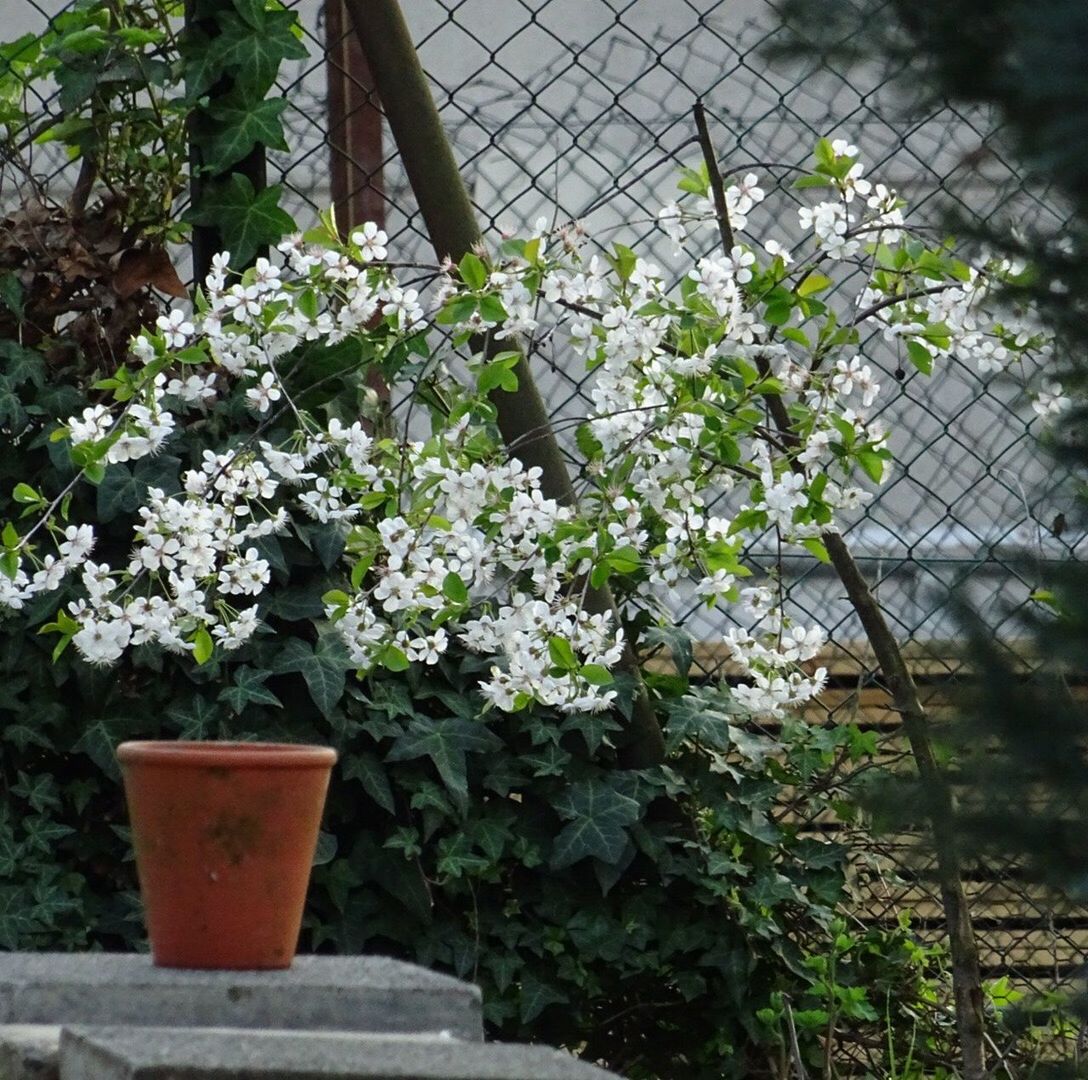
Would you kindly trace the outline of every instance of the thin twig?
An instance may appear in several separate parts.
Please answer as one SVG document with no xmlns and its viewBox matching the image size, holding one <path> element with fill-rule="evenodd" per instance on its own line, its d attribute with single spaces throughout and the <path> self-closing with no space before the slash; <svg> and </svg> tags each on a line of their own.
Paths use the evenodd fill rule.
<svg viewBox="0 0 1088 1080">
<path fill-rule="evenodd" d="M 694 115 L 700 146 L 708 168 L 710 185 L 716 212 L 716 216 L 724 250 L 727 256 L 731 253 L 735 243 L 726 201 L 724 184 L 722 174 L 718 168 L 707 124 L 704 105 L 701 100 L 694 105 Z"/>
</svg>

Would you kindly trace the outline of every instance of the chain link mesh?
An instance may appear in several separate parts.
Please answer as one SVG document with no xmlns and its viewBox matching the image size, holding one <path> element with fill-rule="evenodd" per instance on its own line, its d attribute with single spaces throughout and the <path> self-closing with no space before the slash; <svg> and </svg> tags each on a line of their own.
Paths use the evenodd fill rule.
<svg viewBox="0 0 1088 1080">
<path fill-rule="evenodd" d="M 779 32 L 771 0 L 401 0 L 484 230 L 531 225 L 537 218 L 583 220 L 591 236 L 637 246 L 666 267 L 674 265 L 668 242 L 652 223 L 658 207 L 673 196 L 679 168 L 698 163 L 691 106 L 701 97 L 711 116 L 718 153 L 729 168 L 748 164 L 789 198 L 789 168 L 804 165 L 816 138 L 836 134 L 857 143 L 871 176 L 901 191 L 919 220 L 935 228 L 950 208 L 982 222 L 1011 218 L 1052 228 L 1062 223 L 1062 209 L 1046 190 L 1032 186 L 1003 155 L 995 122 L 986 111 L 947 107 L 907 119 L 886 72 L 873 68 L 842 72 L 799 62 L 770 64 L 764 52 Z M 1068 498 L 1065 478 L 1040 456 L 1031 409 L 1011 390 L 951 358 L 932 379 L 923 378 L 874 335 L 862 351 L 883 373 L 883 413 L 892 426 L 896 468 L 870 504 L 850 525 L 846 535 L 907 651 L 938 724 L 949 712 L 948 690 L 960 672 L 946 602 L 949 588 L 963 588 L 997 628 L 1015 637 L 1015 617 L 1048 561 L 1074 556 L 1077 539 L 1051 527 Z M 349 169 L 350 185 L 382 218 L 400 258 L 427 258 L 427 237 L 387 131 L 364 147 L 331 145 L 329 133 L 378 108 L 364 74 L 342 59 L 346 18 L 329 16 L 334 0 L 294 0 L 310 55 L 280 77 L 290 152 L 269 154 L 269 181 L 286 186 L 286 208 L 304 225 L 333 201 L 333 166 Z M 1058 908 L 1007 865 L 980 866 L 968 883 L 985 972 L 1048 987 L 1071 977 L 1088 942 L 1084 910 Z M 902 759 L 906 750 L 852 611 L 828 567 L 792 559 L 784 568 L 795 613 L 826 628 L 834 645 L 822 714 L 830 721 L 853 720 L 880 731 L 888 763 Z M 912 836 L 867 837 L 857 872 L 864 885 L 863 919 L 889 919 L 907 909 L 921 934 L 941 937 L 942 905 Z M 538 380 L 554 417 L 564 420 L 584 414 L 589 382 L 555 347 L 538 358 Z M 690 604 L 676 612 L 693 638 L 704 674 L 721 672 L 721 617 Z M 11 0 L 16 31 L 40 29 L 63 5 L 42 0 Z M 64 184 L 66 162 L 47 146 L 34 148 L 34 171 L 46 184 Z M 54 106 L 46 87 L 27 88 L 29 111 L 45 117 Z M 329 117 L 330 79 L 340 79 L 339 116 Z M 778 219 L 774 234 L 790 237 L 790 221 Z M 757 540 L 754 555 L 767 558 L 771 548 Z M 763 214 L 784 204 L 771 197 Z"/>
</svg>

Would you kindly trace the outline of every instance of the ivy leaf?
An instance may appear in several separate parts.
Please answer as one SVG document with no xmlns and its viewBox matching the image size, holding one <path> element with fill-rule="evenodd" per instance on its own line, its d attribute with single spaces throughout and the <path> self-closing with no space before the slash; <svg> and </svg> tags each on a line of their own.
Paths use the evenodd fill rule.
<svg viewBox="0 0 1088 1080">
<path fill-rule="evenodd" d="M 522 762 L 532 770 L 534 776 L 538 777 L 553 776 L 563 776 L 571 759 L 571 754 L 553 743 L 549 743 L 539 749 L 521 755 Z"/>
<path fill-rule="evenodd" d="M 12 793 L 27 801 L 35 811 L 43 811 L 57 808 L 61 805 L 56 783 L 51 775 L 44 773 L 39 773 L 32 777 L 20 770 L 18 774 L 18 782 L 10 787 Z"/>
<path fill-rule="evenodd" d="M 522 978 L 519 997 L 521 1021 L 526 1024 L 536 1018 L 548 1006 L 554 1004 L 566 1004 L 570 1000 L 567 996 L 551 985 L 544 982 L 528 971 Z"/>
<path fill-rule="evenodd" d="M 280 118 L 287 105 L 286 99 L 268 99 L 257 103 L 244 102 L 237 104 L 217 104 L 214 115 L 216 123 L 215 130 L 199 142 L 204 167 L 213 174 L 222 174 L 231 166 L 245 158 L 255 146 L 261 145 L 271 149 L 288 150 Z"/>
<path fill-rule="evenodd" d="M 233 0 L 233 6 L 241 17 L 250 26 L 258 30 L 263 29 L 263 17 L 266 7 L 266 0 Z"/>
<path fill-rule="evenodd" d="M 553 804 L 558 813 L 569 821 L 555 840 L 551 864 L 554 869 L 561 869 L 591 855 L 610 865 L 623 855 L 628 837 L 626 827 L 639 819 L 639 803 L 634 799 L 621 794 L 601 779 L 577 782 L 556 798 Z"/>
<path fill-rule="evenodd" d="M 15 950 L 25 946 L 30 934 L 36 929 L 35 921 L 29 914 L 30 907 L 27 901 L 25 890 L 11 887 L 0 889 L 0 949 Z"/>
<path fill-rule="evenodd" d="M 191 23 L 185 30 L 181 43 L 181 52 L 184 63 L 185 100 L 186 104 L 193 104 L 217 82 L 223 73 L 223 63 L 219 51 L 213 47 L 213 40 Z"/>
<path fill-rule="evenodd" d="M 341 772 L 345 779 L 357 779 L 375 802 L 390 814 L 395 813 L 395 803 L 393 793 L 385 770 L 375 755 L 365 752 L 361 752 L 347 757 Z"/>
<path fill-rule="evenodd" d="M 578 733 L 584 739 L 588 754 L 595 754 L 610 732 L 622 730 L 622 725 L 607 713 L 597 713 L 572 716 L 563 723 L 563 732 L 570 731 Z"/>
<path fill-rule="evenodd" d="M 267 592 L 262 599 L 262 611 L 288 621 L 298 621 L 306 619 L 317 619 L 323 616 L 325 608 L 322 598 L 321 585 L 308 584 L 292 586 Z"/>
<path fill-rule="evenodd" d="M 13 387 L 18 387 L 30 382 L 40 390 L 44 385 L 46 378 L 46 370 L 44 358 L 37 351 L 24 347 L 13 340 L 0 341 L 0 357 L 4 361 L 0 367 L 7 383 Z"/>
<path fill-rule="evenodd" d="M 297 15 L 287 10 L 257 12 L 257 4 L 248 5 L 244 15 L 261 24 L 256 27 L 229 13 L 220 14 L 217 19 L 220 30 L 210 48 L 212 59 L 224 73 L 229 73 L 235 88 L 249 100 L 261 99 L 274 84 L 282 59 L 306 59 L 308 51 L 295 36 L 293 30 L 297 25 Z"/>
<path fill-rule="evenodd" d="M 320 866 L 329 863 L 336 855 L 338 844 L 336 836 L 328 832 L 321 831 L 318 836 L 318 840 L 311 866 Z"/>
<path fill-rule="evenodd" d="M 485 870 L 489 867 L 490 861 L 487 857 L 473 851 L 471 840 L 463 833 L 457 833 L 443 839 L 438 846 L 438 855 L 437 868 L 440 873 L 455 879 Z"/>
<path fill-rule="evenodd" d="M 692 666 L 694 659 L 691 637 L 677 626 L 659 626 L 649 628 L 643 636 L 644 642 L 648 645 L 665 645 L 669 649 L 678 674 L 686 678 Z"/>
<path fill-rule="evenodd" d="M 397 738 L 385 761 L 401 761 L 424 757 L 430 758 L 446 786 L 463 806 L 468 796 L 466 753 L 482 753 L 501 745 L 500 740 L 479 722 L 457 717 L 434 718 L 417 716 L 410 724 L 407 732 Z"/>
<path fill-rule="evenodd" d="M 312 700 L 326 718 L 332 715 L 343 695 L 346 682 L 346 671 L 351 665 L 347 652 L 343 645 L 333 637 L 327 635 L 319 640 L 315 649 L 306 642 L 297 638 L 290 639 L 273 666 L 276 673 L 300 672 L 306 683 Z"/>
<path fill-rule="evenodd" d="M 219 230 L 225 248 L 231 251 L 234 261 L 239 264 L 247 263 L 261 247 L 277 241 L 294 229 L 294 220 L 277 205 L 283 188 L 278 185 L 256 192 L 250 180 L 241 174 L 233 173 L 228 180 L 209 189 L 201 200 L 199 207 L 187 216 L 194 224 L 212 226 Z"/>
<path fill-rule="evenodd" d="M 14 390 L 10 382 L 5 378 L 0 377 L 0 427 L 7 428 L 10 435 L 19 433 L 25 428 L 27 421 L 27 414 L 19 396 Z"/>
<path fill-rule="evenodd" d="M 735 718 L 731 711 L 731 702 L 726 689 L 694 690 L 670 705 L 665 727 L 666 745 L 669 753 L 673 753 L 686 741 L 699 741 L 709 748 L 725 751 L 730 745 L 730 724 Z"/>
<path fill-rule="evenodd" d="M 6 827 L 0 834 L 0 878 L 11 878 L 22 864 L 23 858 L 22 845 L 16 842 L 10 828 Z"/>
<path fill-rule="evenodd" d="M 512 982 L 514 976 L 523 965 L 521 958 L 514 951 L 508 952 L 499 952 L 483 958 L 484 965 L 491 974 L 498 993 L 503 995 Z"/>
<path fill-rule="evenodd" d="M 121 515 L 133 513 L 145 501 L 148 487 L 158 487 L 169 492 L 177 489 L 178 472 L 181 462 L 179 458 L 168 455 L 142 458 L 133 470 L 121 462 L 107 466 L 97 490 L 97 514 L 100 522 L 109 522 Z"/>
<path fill-rule="evenodd" d="M 245 664 L 234 673 L 234 684 L 221 691 L 218 700 L 227 704 L 235 714 L 240 714 L 249 703 L 278 707 L 282 707 L 282 703 L 274 693 L 262 685 L 273 672 L 265 670 L 259 671 Z"/>
<path fill-rule="evenodd" d="M 46 817 L 39 815 L 27 819 L 24 823 L 27 841 L 31 846 L 45 853 L 53 853 L 56 841 L 75 832 L 74 828 Z"/>
<path fill-rule="evenodd" d="M 108 776 L 113 780 L 120 781 L 121 776 L 115 755 L 115 746 L 128 736 L 146 731 L 146 721 L 128 717 L 111 717 L 109 723 L 101 719 L 83 729 L 83 732 L 72 748 L 73 752 L 84 753 Z"/>
<path fill-rule="evenodd" d="M 178 729 L 178 737 L 182 739 L 206 739 L 211 737 L 219 720 L 219 710 L 216 704 L 197 694 L 183 705 L 174 705 L 167 710 L 166 716 Z"/>
<path fill-rule="evenodd" d="M 0 275 L 0 302 L 21 321 L 24 309 L 24 301 L 25 291 L 18 277 L 14 271 L 8 270 Z"/>
</svg>

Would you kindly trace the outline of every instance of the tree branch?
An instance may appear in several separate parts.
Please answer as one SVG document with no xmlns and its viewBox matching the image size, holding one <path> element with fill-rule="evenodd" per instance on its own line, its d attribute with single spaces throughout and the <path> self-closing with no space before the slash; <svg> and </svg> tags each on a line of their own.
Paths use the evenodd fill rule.
<svg viewBox="0 0 1088 1080">
<path fill-rule="evenodd" d="M 893 706 L 900 716 L 929 805 L 926 809 L 936 855 L 938 883 L 941 891 L 952 961 L 955 1013 L 966 1080 L 982 1080 L 986 1071 L 981 980 L 977 948 L 962 878 L 961 856 L 952 830 L 953 806 L 951 791 L 934 754 L 927 715 L 900 647 L 880 607 L 843 537 L 837 532 L 824 532 L 820 538 L 859 618 L 892 695 Z M 766 394 L 765 398 L 771 418 L 789 452 L 800 449 L 800 440 L 792 426 L 785 403 L 779 394 Z M 698 103 L 695 116 L 713 191 L 718 167 L 709 134 L 704 137 L 705 117 Z M 788 463 L 794 472 L 804 476 L 804 469 L 791 452 Z M 732 240 L 731 232 L 723 232 L 723 245 Z M 924 292 L 940 291 L 941 286 Z"/>
</svg>

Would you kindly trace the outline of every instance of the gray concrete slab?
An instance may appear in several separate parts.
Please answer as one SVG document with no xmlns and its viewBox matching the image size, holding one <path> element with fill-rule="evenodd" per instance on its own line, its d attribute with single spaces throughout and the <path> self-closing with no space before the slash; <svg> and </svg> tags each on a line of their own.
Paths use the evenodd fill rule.
<svg viewBox="0 0 1088 1080">
<path fill-rule="evenodd" d="M 56 1080 L 61 1027 L 55 1025 L 0 1025 L 0 1080 Z"/>
<path fill-rule="evenodd" d="M 0 953 L 0 1024 L 82 1024 L 193 1027 L 269 1028 L 366 1032 L 448 1032 L 461 1039 L 482 1039 L 481 1001 L 479 988 L 416 966 L 381 957 L 300 956 L 288 971 L 264 972 L 203 971 L 156 968 L 144 954 L 56 954 Z"/>
<path fill-rule="evenodd" d="M 387 1080 L 613 1080 L 614 1075 L 548 1047 L 465 1042 L 447 1037 L 412 1035 L 395 1036 L 325 1032 L 149 1029 L 66 1027 L 61 1035 L 60 1080 L 173 1080 L 182 1075 L 188 1080 Z"/>
</svg>

